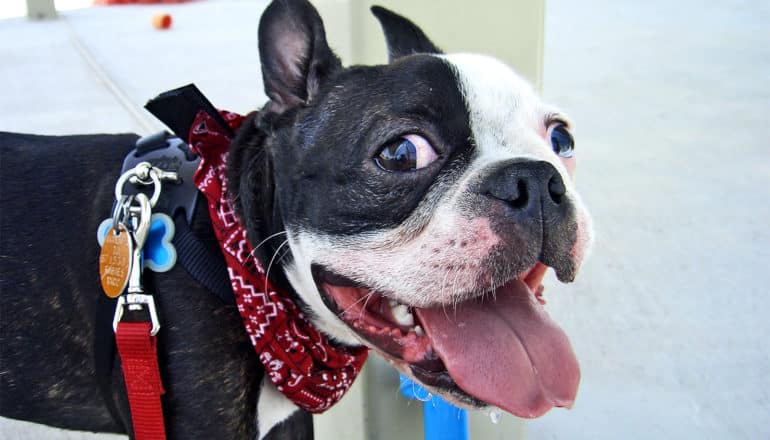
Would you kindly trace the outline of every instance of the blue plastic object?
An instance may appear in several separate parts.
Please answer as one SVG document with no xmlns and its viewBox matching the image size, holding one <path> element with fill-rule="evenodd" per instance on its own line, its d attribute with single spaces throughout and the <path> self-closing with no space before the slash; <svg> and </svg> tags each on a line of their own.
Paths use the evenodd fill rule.
<svg viewBox="0 0 770 440">
<path fill-rule="evenodd" d="M 173 221 L 168 215 L 161 213 L 153 213 L 147 238 L 142 250 L 142 257 L 143 266 L 157 273 L 166 272 L 172 269 L 177 260 L 177 252 L 172 242 L 175 232 L 175 226 Z M 112 218 L 108 218 L 101 222 L 98 228 L 97 237 L 100 246 L 103 246 L 104 241 L 113 223 Z"/>
<path fill-rule="evenodd" d="M 468 418 L 467 412 L 445 401 L 438 396 L 433 395 L 421 386 L 402 374 L 400 378 L 400 390 L 402 394 L 411 399 L 423 401 L 424 435 L 424 440 L 469 440 Z"/>
</svg>

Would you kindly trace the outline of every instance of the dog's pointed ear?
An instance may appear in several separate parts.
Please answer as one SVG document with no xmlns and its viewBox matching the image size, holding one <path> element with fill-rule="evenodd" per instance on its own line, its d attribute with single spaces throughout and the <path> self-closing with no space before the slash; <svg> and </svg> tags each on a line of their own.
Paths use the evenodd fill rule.
<svg viewBox="0 0 770 440">
<path fill-rule="evenodd" d="M 280 113 L 309 101 L 315 96 L 320 86 L 329 75 L 341 68 L 341 63 L 339 59 L 328 46 L 322 21 L 315 8 L 306 0 L 274 0 L 263 13 L 259 26 L 258 43 L 265 91 L 271 100 L 269 106 L 271 110 Z"/>
<path fill-rule="evenodd" d="M 417 53 L 430 53 L 439 54 L 443 53 L 438 47 L 433 44 L 420 28 L 409 20 L 389 10 L 379 6 L 372 6 L 371 11 L 379 21 L 386 38 L 389 54 L 389 59 L 391 62 L 401 57 Z"/>
</svg>

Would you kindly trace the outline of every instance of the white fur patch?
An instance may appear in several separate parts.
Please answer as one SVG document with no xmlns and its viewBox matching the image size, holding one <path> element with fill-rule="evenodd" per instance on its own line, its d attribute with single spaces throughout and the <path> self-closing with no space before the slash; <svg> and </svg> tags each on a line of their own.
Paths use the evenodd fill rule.
<svg viewBox="0 0 770 440">
<path fill-rule="evenodd" d="M 261 389 L 257 406 L 258 427 L 259 431 L 259 440 L 261 440 L 278 424 L 285 420 L 299 409 L 294 404 L 280 392 L 275 387 L 266 375 L 262 381 Z"/>
<path fill-rule="evenodd" d="M 496 162 L 512 159 L 528 159 L 549 162 L 561 173 L 566 185 L 570 185 L 571 180 L 565 167 L 553 151 L 549 141 L 545 137 L 544 123 L 547 115 L 560 113 L 543 104 L 526 81 L 506 65 L 491 57 L 474 54 L 453 54 L 440 56 L 455 68 L 459 78 L 463 95 L 470 113 L 470 125 L 476 144 L 476 155 L 472 168 L 479 169 Z"/>
</svg>

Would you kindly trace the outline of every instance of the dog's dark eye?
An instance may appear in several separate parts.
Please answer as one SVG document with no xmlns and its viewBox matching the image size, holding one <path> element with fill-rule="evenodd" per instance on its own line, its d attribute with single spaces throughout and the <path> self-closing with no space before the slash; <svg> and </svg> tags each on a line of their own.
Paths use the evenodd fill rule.
<svg viewBox="0 0 770 440">
<path fill-rule="evenodd" d="M 572 157 L 574 150 L 574 139 L 565 125 L 559 121 L 549 127 L 549 136 L 554 152 L 560 156 L 566 158 Z"/>
<path fill-rule="evenodd" d="M 428 141 L 416 134 L 408 134 L 397 139 L 385 145 L 374 160 L 377 165 L 384 170 L 394 172 L 401 172 L 412 171 L 423 168 L 435 161 L 438 155 Z"/>
</svg>

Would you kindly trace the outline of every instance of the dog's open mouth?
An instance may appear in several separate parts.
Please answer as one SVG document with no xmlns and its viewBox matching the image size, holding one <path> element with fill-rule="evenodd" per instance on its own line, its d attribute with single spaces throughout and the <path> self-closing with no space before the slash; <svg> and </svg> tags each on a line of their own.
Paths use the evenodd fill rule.
<svg viewBox="0 0 770 440">
<path fill-rule="evenodd" d="M 580 376 L 578 364 L 566 335 L 544 312 L 541 281 L 548 267 L 538 263 L 525 273 L 483 296 L 454 305 L 420 308 L 404 305 L 317 266 L 313 268 L 314 277 L 327 306 L 364 339 L 397 362 L 405 363 L 415 378 L 429 387 L 446 393 L 471 406 L 495 405 L 519 417 L 537 417 L 553 407 L 571 407 L 576 394 Z"/>
</svg>

